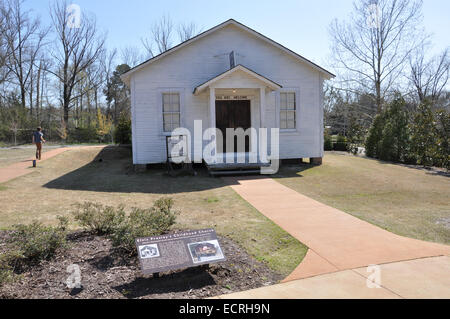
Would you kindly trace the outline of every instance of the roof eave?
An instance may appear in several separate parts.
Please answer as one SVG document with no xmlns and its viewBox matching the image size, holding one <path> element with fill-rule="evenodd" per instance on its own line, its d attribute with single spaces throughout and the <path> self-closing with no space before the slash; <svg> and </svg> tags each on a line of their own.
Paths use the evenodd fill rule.
<svg viewBox="0 0 450 319">
<path fill-rule="evenodd" d="M 131 75 L 132 74 L 127 75 L 126 73 L 122 73 L 124 74 L 120 75 L 120 78 L 124 84 L 125 83 L 128 87 L 130 87 Z"/>
<path fill-rule="evenodd" d="M 225 77 L 232 74 L 237 71 L 240 70 L 254 77 L 259 81 L 263 82 L 265 85 L 273 90 L 277 90 L 283 87 L 279 84 L 251 70 L 240 64 L 233 68 L 224 72 L 205 82 L 199 85 L 194 89 L 193 94 L 197 95 L 201 93 L 212 84 L 217 81 L 219 81 Z"/>
<path fill-rule="evenodd" d="M 156 56 L 151 58 L 136 66 L 132 68 L 122 75 L 130 76 L 134 73 L 143 68 L 149 64 L 154 62 L 187 45 L 213 32 L 218 29 L 222 28 L 230 24 L 233 24 L 239 27 L 243 28 L 257 36 L 269 42 L 285 52 L 292 55 L 306 63 L 319 72 L 325 75 L 325 79 L 330 79 L 335 77 L 335 75 L 311 61 L 307 59 L 293 51 L 287 48 L 275 41 L 256 31 L 245 25 L 233 19 L 230 19 L 210 29 L 203 32 L 192 38 L 187 40 L 168 50 Z"/>
</svg>

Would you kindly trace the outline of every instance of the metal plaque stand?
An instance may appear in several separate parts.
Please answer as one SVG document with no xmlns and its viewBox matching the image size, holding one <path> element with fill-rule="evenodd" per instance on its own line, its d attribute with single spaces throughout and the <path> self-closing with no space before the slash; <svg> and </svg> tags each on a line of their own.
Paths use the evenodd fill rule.
<svg viewBox="0 0 450 319">
<path fill-rule="evenodd" d="M 190 160 L 187 152 L 188 148 L 188 139 L 186 135 L 179 135 L 177 136 L 166 136 L 166 145 L 167 167 L 167 172 L 170 176 L 174 177 L 179 176 L 183 174 L 189 174 L 194 176 L 197 175 Z M 173 164 L 173 159 L 171 149 L 171 139 L 176 138 L 184 140 L 184 145 L 177 158 L 181 158 L 181 169 L 175 169 Z"/>
</svg>

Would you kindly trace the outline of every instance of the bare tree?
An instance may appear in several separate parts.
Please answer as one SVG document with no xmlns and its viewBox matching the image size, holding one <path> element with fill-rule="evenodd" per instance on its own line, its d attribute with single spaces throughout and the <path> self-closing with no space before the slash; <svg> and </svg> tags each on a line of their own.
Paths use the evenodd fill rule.
<svg viewBox="0 0 450 319">
<path fill-rule="evenodd" d="M 116 60 L 117 56 L 117 50 L 115 49 L 108 52 L 105 51 L 102 60 L 101 58 L 101 62 L 103 77 L 104 81 L 102 82 L 104 83 L 110 78 L 115 69 Z"/>
<path fill-rule="evenodd" d="M 434 57 L 426 61 L 425 52 L 426 48 L 423 46 L 409 59 L 410 69 L 410 74 L 409 79 L 417 94 L 419 101 L 422 102 L 427 98 L 434 102 L 440 99 L 442 93 L 445 89 L 449 79 L 449 69 L 450 65 L 449 48 L 445 49 L 442 54 Z"/>
<path fill-rule="evenodd" d="M 113 50 L 105 54 L 105 58 L 102 59 L 102 73 L 103 87 L 103 91 L 107 97 L 110 93 L 110 80 L 115 69 L 116 58 L 117 54 L 117 50 Z M 106 99 L 107 107 L 107 113 L 110 114 L 111 112 L 111 101 L 108 99 Z"/>
<path fill-rule="evenodd" d="M 360 91 L 373 92 L 376 102 L 378 113 L 381 112 L 385 96 L 395 85 L 411 52 L 424 42 L 426 35 L 419 27 L 422 19 L 421 11 L 422 1 L 398 0 L 357 0 L 354 4 L 354 9 L 349 22 L 340 22 L 336 20 L 330 25 L 330 34 L 333 40 L 332 55 L 336 68 L 344 72 L 340 74 L 342 82 L 349 86 L 354 91 Z"/>
<path fill-rule="evenodd" d="M 50 10 L 54 31 L 57 37 L 57 49 L 51 54 L 57 62 L 51 73 L 57 78 L 61 85 L 61 99 L 63 110 L 63 120 L 67 126 L 69 118 L 69 111 L 71 107 L 71 103 L 74 98 L 74 87 L 84 78 L 80 75 L 96 62 L 103 52 L 106 37 L 99 34 L 96 24 L 95 18 L 83 13 L 81 16 L 79 25 L 74 27 L 71 21 L 71 13 L 67 11 L 67 1 L 57 2 L 52 5 Z"/>
<path fill-rule="evenodd" d="M 32 18 L 29 11 L 24 11 L 22 7 L 23 0 L 7 0 L 6 5 L 9 11 L 5 19 L 5 25 L 6 29 L 5 36 L 9 52 L 7 62 L 7 66 L 14 78 L 14 82 L 19 86 L 20 94 L 20 103 L 24 109 L 26 106 L 26 95 L 29 94 L 30 100 L 29 102 L 31 114 L 33 107 L 32 94 L 34 65 L 44 44 L 44 40 L 48 33 L 48 29 L 41 29 L 39 18 Z"/>
<path fill-rule="evenodd" d="M 9 59 L 10 51 L 8 44 L 7 37 L 7 20 L 9 20 L 9 16 L 11 12 L 11 10 L 5 6 L 3 0 L 0 0 L 0 84 L 2 84 L 7 78 L 10 72 L 10 68 L 7 67 L 7 60 Z"/>
<path fill-rule="evenodd" d="M 36 118 L 39 124 L 41 121 L 41 116 L 43 108 L 44 92 L 46 92 L 45 97 L 49 98 L 48 97 L 46 88 L 48 79 L 46 70 L 49 68 L 50 63 L 46 56 L 42 55 L 39 61 L 37 70 L 36 93 L 35 103 L 36 111 Z"/>
<path fill-rule="evenodd" d="M 36 117 L 39 121 L 40 113 L 40 103 L 41 81 L 43 66 L 43 62 L 41 58 L 38 65 L 37 64 L 36 77 L 36 94 L 35 103 L 36 113 Z"/>
<path fill-rule="evenodd" d="M 161 19 L 152 25 L 151 30 L 150 29 L 151 37 L 149 38 L 142 38 L 141 40 L 144 47 L 149 57 L 152 57 L 156 55 L 164 52 L 168 50 L 172 47 L 172 38 L 174 27 L 173 23 L 169 15 L 161 17 Z"/>
<path fill-rule="evenodd" d="M 121 50 L 121 56 L 120 56 L 122 64 L 127 64 L 128 66 L 133 67 L 137 65 L 142 62 L 144 58 L 141 51 L 138 47 L 131 46 L 127 46 Z"/>
<path fill-rule="evenodd" d="M 183 23 L 179 25 L 177 31 L 178 31 L 178 35 L 180 42 L 183 42 L 188 40 L 199 34 L 201 31 L 194 22 L 192 22 L 187 24 Z"/>
</svg>

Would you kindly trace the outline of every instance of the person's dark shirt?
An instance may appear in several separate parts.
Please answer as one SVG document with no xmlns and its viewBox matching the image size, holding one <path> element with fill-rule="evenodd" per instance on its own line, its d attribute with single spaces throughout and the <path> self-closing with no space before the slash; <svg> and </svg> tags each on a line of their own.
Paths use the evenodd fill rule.
<svg viewBox="0 0 450 319">
<path fill-rule="evenodd" d="M 39 131 L 37 131 L 33 133 L 34 137 L 34 142 L 37 143 L 42 143 L 43 133 Z"/>
</svg>

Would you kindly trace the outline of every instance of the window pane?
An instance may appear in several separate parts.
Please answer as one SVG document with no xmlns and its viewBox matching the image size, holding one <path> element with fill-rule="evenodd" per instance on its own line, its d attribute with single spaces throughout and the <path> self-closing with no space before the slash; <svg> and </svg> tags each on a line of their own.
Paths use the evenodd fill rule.
<svg viewBox="0 0 450 319">
<path fill-rule="evenodd" d="M 172 94 L 172 98 L 171 103 L 174 104 L 179 104 L 179 94 Z"/>
<path fill-rule="evenodd" d="M 164 123 L 166 124 L 170 124 L 172 122 L 171 119 L 171 114 L 164 114 Z"/>
<path fill-rule="evenodd" d="M 165 104 L 169 104 L 170 102 L 170 94 L 163 94 L 163 103 Z"/>
<path fill-rule="evenodd" d="M 280 120 L 284 120 L 284 122 L 287 118 L 287 114 L 286 113 L 288 112 L 284 111 L 280 111 Z"/>
<path fill-rule="evenodd" d="M 180 125 L 179 126 L 180 122 L 180 115 L 178 114 L 172 114 L 172 123 L 174 126 L 174 128 L 178 128 Z"/>
<path fill-rule="evenodd" d="M 285 120 L 281 120 L 280 127 L 280 129 L 286 129 L 287 127 L 287 122 Z"/>
<path fill-rule="evenodd" d="M 295 100 L 295 93 L 290 93 L 288 94 L 287 109 L 291 110 L 295 110 L 296 105 Z"/>
<path fill-rule="evenodd" d="M 178 103 L 174 103 L 173 105 L 172 103 L 172 109 L 171 107 L 172 112 L 179 112 L 179 105 Z"/>
<path fill-rule="evenodd" d="M 280 93 L 280 108 L 282 109 L 286 109 L 287 103 L 287 94 L 285 93 Z"/>
<path fill-rule="evenodd" d="M 171 112 L 172 110 L 171 104 L 169 103 L 165 104 L 164 105 L 163 111 L 166 112 Z"/>
<path fill-rule="evenodd" d="M 295 103 L 295 93 L 288 93 L 288 100 L 289 104 L 291 104 Z"/>
<path fill-rule="evenodd" d="M 295 129 L 295 121 L 293 120 L 288 120 L 287 123 L 287 128 L 290 129 Z"/>
<path fill-rule="evenodd" d="M 286 112 L 287 114 L 287 119 L 290 120 L 295 120 L 295 111 L 290 111 Z"/>
<path fill-rule="evenodd" d="M 164 132 L 170 132 L 179 127 L 180 125 L 180 97 L 178 93 L 163 93 L 163 126 Z"/>
</svg>

